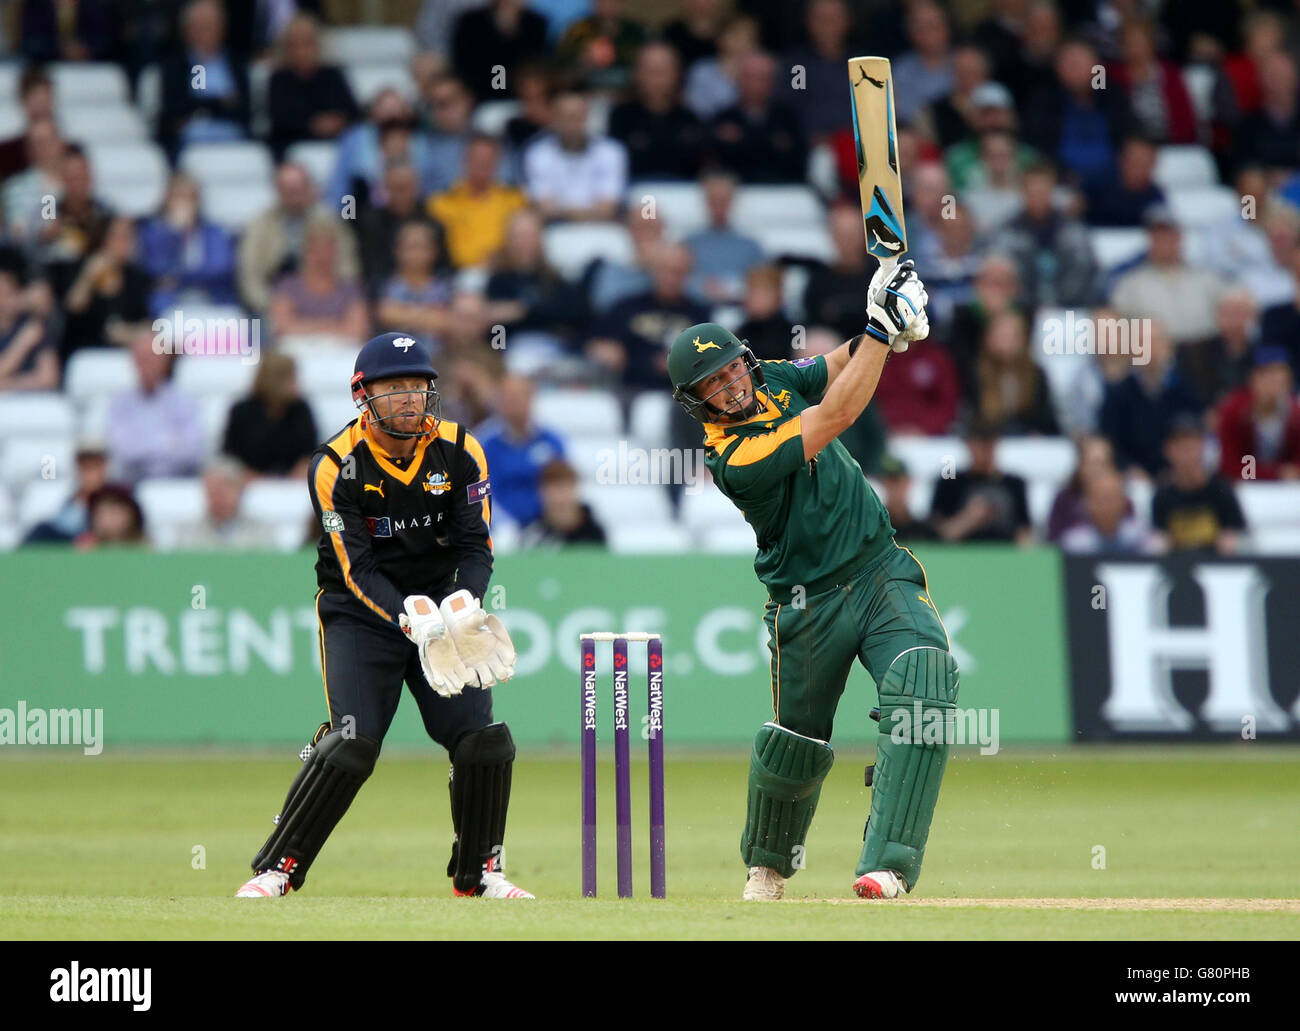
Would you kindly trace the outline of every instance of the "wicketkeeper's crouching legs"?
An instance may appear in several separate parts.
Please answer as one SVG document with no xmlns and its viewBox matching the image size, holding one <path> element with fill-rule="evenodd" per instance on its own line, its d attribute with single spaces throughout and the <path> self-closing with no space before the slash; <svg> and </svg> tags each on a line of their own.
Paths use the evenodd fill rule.
<svg viewBox="0 0 1300 1031">
<path fill-rule="evenodd" d="M 452 754 L 452 769 L 449 783 L 452 819 L 456 837 L 447 871 L 457 892 L 468 893 L 478 888 L 486 866 L 491 863 L 500 868 L 510 794 L 515 746 L 507 724 L 499 722 L 464 734 L 456 744 Z"/>
<path fill-rule="evenodd" d="M 879 683 L 880 727 L 870 809 L 857 874 L 892 869 L 904 879 L 909 890 L 916 886 L 946 763 L 952 719 L 958 691 L 958 666 L 946 648 L 916 647 L 897 656 Z"/>
</svg>

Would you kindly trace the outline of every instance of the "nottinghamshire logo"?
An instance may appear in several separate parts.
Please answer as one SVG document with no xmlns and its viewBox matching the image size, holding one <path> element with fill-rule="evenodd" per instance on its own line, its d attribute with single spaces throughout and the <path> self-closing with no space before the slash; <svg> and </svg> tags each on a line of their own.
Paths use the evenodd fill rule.
<svg viewBox="0 0 1300 1031">
<path fill-rule="evenodd" d="M 717 349 L 721 349 L 719 345 L 711 341 L 706 342 L 702 344 L 699 337 L 693 338 L 693 344 L 698 353 L 701 353 L 710 348 Z"/>
</svg>

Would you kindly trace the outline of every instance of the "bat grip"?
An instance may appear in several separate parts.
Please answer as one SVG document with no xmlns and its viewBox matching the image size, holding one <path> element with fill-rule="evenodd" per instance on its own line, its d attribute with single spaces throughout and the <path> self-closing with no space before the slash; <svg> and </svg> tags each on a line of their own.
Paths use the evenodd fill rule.
<svg viewBox="0 0 1300 1031">
<path fill-rule="evenodd" d="M 900 260 L 899 256 L 891 256 L 877 259 L 879 264 L 880 269 L 885 271 L 885 275 L 882 278 L 882 283 L 888 282 L 892 276 L 894 268 L 896 267 Z M 877 296 L 869 297 L 868 304 L 877 303 Z"/>
</svg>

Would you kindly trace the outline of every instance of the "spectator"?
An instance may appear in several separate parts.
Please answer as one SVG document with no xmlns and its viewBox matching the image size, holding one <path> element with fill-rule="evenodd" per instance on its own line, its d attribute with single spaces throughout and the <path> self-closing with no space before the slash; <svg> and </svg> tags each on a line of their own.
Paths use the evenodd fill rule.
<svg viewBox="0 0 1300 1031">
<path fill-rule="evenodd" d="M 518 359 L 522 348 L 538 344 L 549 354 L 560 354 L 562 343 L 572 343 L 576 333 L 586 321 L 586 301 L 579 289 L 565 281 L 546 261 L 542 241 L 542 222 L 535 212 L 524 208 L 513 215 L 507 227 L 505 244 L 497 254 L 485 290 L 493 323 L 505 326 L 512 342 L 512 357 Z M 520 334 L 527 334 L 527 339 L 520 339 Z"/>
<path fill-rule="evenodd" d="M 1054 209 L 1055 170 L 1051 164 L 1043 161 L 1026 170 L 1023 177 L 1024 209 L 995 240 L 994 248 L 1009 255 L 1016 264 L 1021 289 L 1020 304 L 1030 311 L 1042 306 L 1057 307 L 1085 306 L 1093 302 L 1096 286 L 1097 270 L 1086 227 L 1076 219 Z"/>
<path fill-rule="evenodd" d="M 250 222 L 240 238 L 237 260 L 239 291 L 245 305 L 255 313 L 265 312 L 269 306 L 273 285 L 282 275 L 295 271 L 302 260 L 308 224 L 327 226 L 336 235 L 340 273 L 346 279 L 358 278 L 360 266 L 355 238 L 341 222 L 330 218 L 316 203 L 314 187 L 306 170 L 296 163 L 286 162 L 278 166 L 275 177 L 277 204 Z"/>
<path fill-rule="evenodd" d="M 621 204 L 627 185 L 627 154 L 622 144 L 606 137 L 591 135 L 588 130 L 588 102 L 585 94 L 570 90 L 559 95 L 555 107 L 554 129 L 529 144 L 524 156 L 524 176 L 529 197 L 547 220 L 599 221 L 612 218 Z"/>
<path fill-rule="evenodd" d="M 1068 529 L 1061 535 L 1060 544 L 1066 552 L 1078 554 L 1144 554 L 1153 550 L 1156 542 L 1151 533 L 1132 512 L 1132 506 L 1125 492 L 1123 476 L 1111 469 L 1097 471 L 1083 486 L 1083 506 L 1086 518 Z"/>
<path fill-rule="evenodd" d="M 496 68 L 513 69 L 524 63 L 548 55 L 546 18 L 529 9 L 524 0 L 491 0 L 485 6 L 464 11 L 456 20 L 451 41 L 452 60 L 457 74 L 479 100 L 499 99 L 513 97 L 514 85 L 508 73 L 498 82 Z"/>
<path fill-rule="evenodd" d="M 987 56 L 994 79 L 1004 82 L 1012 81 L 1021 69 L 1020 52 L 1025 44 L 1028 19 L 1028 9 L 1031 5 L 1025 0 L 994 0 L 990 14 L 977 24 L 972 35 L 973 40 Z"/>
<path fill-rule="evenodd" d="M 1119 169 L 1117 181 L 1098 183 L 1087 193 L 1087 221 L 1089 225 L 1103 227 L 1136 227 L 1142 225 L 1146 213 L 1152 206 L 1165 204 L 1165 193 L 1154 181 L 1153 175 L 1157 156 L 1156 148 L 1149 140 L 1142 137 L 1130 137 L 1124 144 L 1119 157 Z"/>
<path fill-rule="evenodd" d="M 1053 388 L 1054 406 L 1061 432 L 1072 437 L 1098 432 L 1100 414 L 1108 385 L 1121 383 L 1135 363 L 1145 360 L 1147 338 L 1141 320 L 1119 318 L 1114 309 L 1099 307 L 1088 313 L 1076 313 L 1074 323 L 1076 333 L 1090 329 L 1094 352 L 1089 360 L 1086 349 L 1078 352 L 1085 360 L 1069 361 Z M 1070 317 L 1068 312 L 1065 318 L 1056 320 L 1055 328 L 1062 343 L 1068 330 Z M 1075 337 L 1082 344 L 1089 338 Z"/>
<path fill-rule="evenodd" d="M 825 139 L 842 126 L 844 118 L 826 98 L 839 95 L 843 91 L 846 62 L 851 55 L 848 43 L 852 27 L 851 14 L 844 0 L 812 0 L 805 6 L 804 23 L 809 45 L 787 50 L 782 56 L 782 66 L 792 70 L 790 89 L 785 99 L 796 112 L 804 135 L 814 141 Z M 801 78 L 794 80 L 795 70 L 802 70 Z"/>
<path fill-rule="evenodd" d="M 414 25 L 415 36 L 420 49 L 445 59 L 450 59 L 452 50 L 452 34 L 457 20 L 464 11 L 483 6 L 483 0 L 422 0 Z"/>
<path fill-rule="evenodd" d="M 678 53 L 681 67 L 688 68 L 696 62 L 713 57 L 717 52 L 717 40 L 726 23 L 728 5 L 722 0 L 683 0 L 681 16 L 669 22 L 664 28 L 663 37 Z"/>
<path fill-rule="evenodd" d="M 78 441 L 75 452 L 76 486 L 73 493 L 51 517 L 38 523 L 27 532 L 22 545 L 39 544 L 70 544 L 89 529 L 88 499 L 108 483 L 108 458 L 104 442 L 99 438 L 83 437 Z"/>
<path fill-rule="evenodd" d="M 515 212 L 527 206 L 527 199 L 519 189 L 502 184 L 495 176 L 500 163 L 500 145 L 493 137 L 476 133 L 465 152 L 464 177 L 449 190 L 430 197 L 427 207 L 429 215 L 441 224 L 446 234 L 446 244 L 452 264 L 459 268 L 482 265 L 498 251 L 504 242 L 507 222 Z"/>
<path fill-rule="evenodd" d="M 645 217 L 640 205 L 630 205 L 625 212 L 624 222 L 632 243 L 633 257 L 631 264 L 617 263 L 602 257 L 595 258 L 583 273 L 582 282 L 587 295 L 590 308 L 597 313 L 608 311 L 615 304 L 633 295 L 647 291 L 651 285 L 650 266 L 655 252 L 664 241 L 663 219 L 657 217 Z"/>
<path fill-rule="evenodd" d="M 1061 16 L 1056 0 L 1031 0 L 1024 14 L 1019 45 L 1013 54 L 995 45 L 991 47 L 977 32 L 977 41 L 984 42 L 995 62 L 994 79 L 1010 88 L 1019 110 L 1024 110 L 1029 98 L 1036 88 L 1053 79 L 1055 58 L 1062 36 Z"/>
<path fill-rule="evenodd" d="M 1231 211 L 1206 226 L 1192 238 L 1196 254 L 1193 264 L 1250 290 L 1260 310 L 1290 301 L 1294 287 L 1291 270 L 1294 256 L 1300 246 L 1300 207 L 1285 202 L 1269 190 L 1264 170 L 1248 165 L 1236 174 L 1235 188 L 1243 201 L 1243 209 Z M 1244 216 L 1251 213 L 1245 204 L 1254 204 L 1253 218 Z"/>
<path fill-rule="evenodd" d="M 1086 189 L 1094 183 L 1114 180 L 1116 170 L 1116 157 L 1122 140 L 1136 131 L 1137 126 L 1122 90 L 1093 88 L 1099 59 L 1093 46 L 1080 38 L 1061 44 L 1055 59 L 1055 81 L 1037 83 L 1027 99 L 1023 123 L 1025 140 L 1048 159 L 1069 170 Z"/>
<path fill-rule="evenodd" d="M 25 300 L 20 276 L 12 269 L 0 267 L 0 394 L 23 391 L 55 391 L 59 384 L 59 367 L 57 355 L 48 335 L 44 320 L 31 311 Z"/>
<path fill-rule="evenodd" d="M 772 56 L 762 52 L 754 52 L 740 59 L 737 83 L 738 102 L 717 115 L 709 129 L 712 153 L 716 160 L 745 183 L 782 183 L 801 182 L 805 178 L 808 150 L 797 114 L 789 107 L 774 99 L 776 66 Z"/>
<path fill-rule="evenodd" d="M 926 0 L 919 0 L 909 6 L 906 17 L 906 30 L 911 49 L 896 58 L 892 63 L 897 122 L 911 124 L 926 106 L 937 101 L 953 89 L 954 79 L 950 46 L 951 36 L 948 18 L 941 7 Z"/>
<path fill-rule="evenodd" d="M 972 162 L 960 171 L 967 184 L 960 194 L 967 211 L 973 216 L 977 233 L 985 239 L 995 239 L 1022 210 L 1022 171 L 1035 161 L 1032 150 L 1019 143 L 1013 134 L 999 130 L 984 132 L 974 146 Z M 950 154 L 948 163 L 951 172 L 953 162 L 966 160 L 956 152 L 967 145 L 959 144 Z"/>
<path fill-rule="evenodd" d="M 108 61 L 115 55 L 119 32 L 118 14 L 111 0 L 82 0 L 70 7 L 53 0 L 23 0 L 20 27 L 20 46 L 23 57 L 30 62 L 61 61 Z"/>
<path fill-rule="evenodd" d="M 1014 311 L 1006 311 L 994 317 L 987 326 L 975 368 L 976 393 L 973 400 L 976 416 L 980 421 L 992 426 L 1002 435 L 1042 434 L 1053 435 L 1059 432 L 1045 375 L 1029 354 L 1027 326 L 1022 315 Z"/>
<path fill-rule="evenodd" d="M 175 528 L 177 548 L 181 550 L 227 550 L 265 548 L 273 546 L 274 540 L 269 528 L 241 513 L 240 509 L 248 472 L 231 457 L 219 456 L 208 463 L 202 472 L 206 511 L 198 520 L 182 522 Z"/>
<path fill-rule="evenodd" d="M 972 398 L 977 391 L 975 369 L 977 357 L 988 326 L 993 319 L 1002 313 L 1016 310 L 1016 299 L 1020 292 L 1017 266 L 1008 256 L 993 252 L 984 258 L 975 274 L 971 299 L 955 308 L 947 341 L 962 384 L 962 394 Z"/>
<path fill-rule="evenodd" d="M 187 173 L 175 173 L 170 180 L 160 213 L 145 221 L 140 228 L 140 248 L 143 269 L 153 278 L 154 287 L 150 301 L 150 312 L 157 317 L 183 303 L 194 302 L 215 305 L 236 304 L 235 277 L 236 240 L 226 229 L 200 216 L 199 184 Z"/>
<path fill-rule="evenodd" d="M 703 121 L 707 122 L 722 111 L 736 104 L 739 98 L 737 83 L 740 65 L 744 57 L 759 50 L 760 33 L 758 24 L 751 16 L 739 15 L 729 21 L 718 38 L 716 56 L 698 59 L 687 68 L 682 101 Z"/>
<path fill-rule="evenodd" d="M 268 314 L 277 336 L 304 334 L 335 337 L 357 345 L 370 335 L 370 323 L 364 296 L 356 279 L 343 273 L 339 257 L 339 234 L 337 224 L 329 216 L 319 215 L 310 220 L 305 228 L 301 268 L 278 281 L 268 309 Z"/>
<path fill-rule="evenodd" d="M 903 179 L 903 194 L 905 201 L 908 238 L 908 255 L 923 268 L 942 251 L 941 230 L 943 222 L 952 210 L 954 191 L 942 162 L 926 158 L 911 172 L 910 177 L 905 173 Z"/>
<path fill-rule="evenodd" d="M 1016 134 L 1017 125 L 1012 96 L 999 82 L 983 82 L 971 91 L 968 102 L 969 130 L 944 149 L 944 161 L 955 189 L 959 192 L 995 185 L 1006 186 L 1018 183 L 1019 174 L 1032 165 L 1038 156 L 1033 149 L 1019 140 Z M 989 166 L 985 140 L 991 134 L 999 134 L 1006 139 L 1008 158 L 997 171 Z"/>
<path fill-rule="evenodd" d="M 93 550 L 103 547 L 122 546 L 142 546 L 148 543 L 145 536 L 143 512 L 129 489 L 122 486 L 109 484 L 94 491 L 86 499 L 87 515 L 87 528 L 74 542 L 78 550 Z"/>
<path fill-rule="evenodd" d="M 1159 321 L 1152 321 L 1149 325 L 1146 363 L 1136 365 L 1124 379 L 1106 385 L 1100 418 L 1100 431 L 1112 442 L 1117 466 L 1128 476 L 1140 479 L 1154 478 L 1161 470 L 1164 458 L 1163 443 L 1175 418 L 1184 414 L 1200 419 L 1201 406 L 1194 390 L 1176 370 L 1168 336 Z"/>
<path fill-rule="evenodd" d="M 1148 209 L 1145 219 L 1150 238 L 1150 247 L 1146 259 L 1117 282 L 1111 298 L 1113 305 L 1126 317 L 1156 318 L 1161 322 L 1174 344 L 1181 345 L 1208 340 L 1215 332 L 1215 308 L 1222 285 L 1218 277 L 1186 263 L 1182 257 L 1182 237 L 1180 229 L 1168 208 L 1161 205 Z"/>
<path fill-rule="evenodd" d="M 746 341 L 759 360 L 790 360 L 794 329 L 782 308 L 782 272 L 776 265 L 756 265 L 746 276 L 743 307 L 745 320 L 736 331 L 737 336 Z"/>
<path fill-rule="evenodd" d="M 1025 481 L 1021 477 L 999 471 L 995 458 L 997 434 L 994 428 L 973 422 L 965 436 L 970 456 L 970 466 L 951 478 L 941 477 L 936 481 L 929 521 L 942 540 L 950 542 L 1014 542 L 1024 547 L 1032 542 Z"/>
<path fill-rule="evenodd" d="M 191 0 L 182 13 L 180 45 L 163 58 L 161 72 L 162 107 L 159 116 L 161 142 L 173 156 L 190 143 L 224 141 L 243 138 L 249 128 L 251 106 L 248 70 L 244 59 L 229 48 L 226 41 L 226 24 L 222 6 L 214 0 Z"/>
<path fill-rule="evenodd" d="M 891 434 L 943 435 L 949 431 L 957 415 L 961 397 L 960 384 L 955 365 L 944 346 L 931 337 L 924 340 L 913 341 L 907 351 L 905 361 L 887 363 L 871 405 L 883 419 Z"/>
<path fill-rule="evenodd" d="M 1115 472 L 1114 453 L 1110 443 L 1105 437 L 1090 435 L 1076 438 L 1077 463 L 1070 479 L 1054 498 L 1048 518 L 1046 533 L 1048 541 L 1058 544 L 1066 531 L 1089 520 L 1085 500 L 1086 486 L 1099 474 Z M 1133 510 L 1130 501 L 1124 514 L 1131 514 Z"/>
<path fill-rule="evenodd" d="M 565 447 L 558 434 L 536 424 L 533 409 L 535 391 L 531 381 L 523 376 L 508 374 L 500 380 L 496 396 L 495 415 L 473 431 L 483 448 L 492 475 L 493 497 L 498 511 L 502 511 L 521 526 L 526 526 L 541 517 L 543 508 L 540 487 L 541 471 L 551 462 L 564 457 Z"/>
<path fill-rule="evenodd" d="M 978 45 L 967 43 L 954 48 L 951 60 L 953 80 L 953 88 L 919 113 L 919 117 L 930 129 L 929 134 L 944 151 L 970 138 L 979 131 L 979 107 L 981 102 L 1011 106 L 1011 95 L 1004 87 L 989 80 L 989 57 Z"/>
<path fill-rule="evenodd" d="M 171 381 L 174 368 L 174 355 L 155 349 L 152 331 L 146 326 L 131 334 L 129 347 L 137 377 L 137 385 L 112 395 L 108 403 L 107 441 L 112 481 L 132 485 L 146 478 L 188 476 L 197 473 L 203 451 L 203 432 L 198 413 L 197 399 L 180 391 Z"/>
<path fill-rule="evenodd" d="M 599 90 L 620 90 L 628 85 L 632 68 L 646 40 L 646 29 L 638 22 L 625 17 L 625 0 L 593 0 L 591 14 L 571 23 L 560 38 L 554 63 L 584 78 L 591 88 Z"/>
<path fill-rule="evenodd" d="M 515 72 L 516 88 L 520 105 L 519 112 L 508 120 L 505 127 L 505 138 L 514 154 L 520 154 L 534 138 L 551 127 L 554 115 L 555 87 L 545 67 L 541 65 L 528 65 Z"/>
<path fill-rule="evenodd" d="M 337 65 L 322 63 L 318 23 L 310 14 L 299 13 L 290 20 L 280 36 L 278 66 L 269 81 L 270 144 L 277 161 L 282 160 L 285 151 L 291 144 L 301 141 L 336 139 L 361 113 L 345 77 Z"/>
<path fill-rule="evenodd" d="M 804 313 L 810 323 L 832 327 L 841 341 L 851 339 L 865 329 L 866 286 L 874 269 L 866 255 L 861 211 L 856 203 L 843 203 L 832 207 L 828 216 L 829 230 L 835 256 L 831 265 L 816 264 L 811 268 L 803 298 Z"/>
<path fill-rule="evenodd" d="M 938 535 L 930 524 L 915 518 L 909 504 L 912 481 L 905 465 L 893 455 L 885 455 L 881 463 L 879 477 L 883 492 L 882 500 L 886 508 L 894 533 L 894 540 L 904 543 L 938 541 Z"/>
<path fill-rule="evenodd" d="M 1259 347 L 1254 354 L 1254 365 L 1247 383 L 1224 398 L 1217 411 L 1217 419 L 1220 450 L 1220 474 L 1227 480 L 1294 480 L 1300 478 L 1300 405 L 1293 392 L 1293 380 L 1286 352 L 1279 347 Z"/>
<path fill-rule="evenodd" d="M 1257 164 L 1269 171 L 1295 170 L 1300 164 L 1300 85 L 1295 58 L 1284 51 L 1277 51 L 1264 56 L 1261 67 L 1261 84 L 1262 96 L 1260 109 L 1243 120 L 1237 135 L 1235 153 L 1240 162 Z"/>
<path fill-rule="evenodd" d="M 436 273 L 438 252 L 436 234 L 427 222 L 413 221 L 401 228 L 396 239 L 396 270 L 381 290 L 377 311 L 377 321 L 380 331 L 410 332 L 433 354 L 440 346 L 439 338 L 448 328 L 450 303 L 454 292 L 452 278 Z"/>
<path fill-rule="evenodd" d="M 937 236 L 939 247 L 926 263 L 925 281 L 929 299 L 927 306 L 932 326 L 941 334 L 950 326 L 957 307 L 970 301 L 973 294 L 973 286 L 982 257 L 976 248 L 976 229 L 973 217 L 964 205 L 951 204 L 944 218 L 939 221 Z"/>
<path fill-rule="evenodd" d="M 702 157 L 704 130 L 698 119 L 679 99 L 681 74 L 676 53 L 666 42 L 652 42 L 642 48 L 635 61 L 635 97 L 613 107 L 609 121 L 609 134 L 627 149 L 630 179 L 682 180 L 695 177 Z"/>
<path fill-rule="evenodd" d="M 1224 71 L 1232 86 L 1236 110 L 1247 116 L 1259 111 L 1262 100 L 1262 67 L 1271 54 L 1283 51 L 1285 40 L 1285 24 L 1275 11 L 1255 10 L 1243 22 L 1243 45 L 1241 49 L 1228 55 L 1223 62 Z"/>
<path fill-rule="evenodd" d="M 1290 303 L 1277 305 L 1265 311 L 1261 317 L 1260 336 L 1261 342 L 1268 345 L 1285 347 L 1289 353 L 1293 374 L 1300 375 L 1300 247 L 1296 247 L 1292 257 L 1293 283 L 1293 298 Z"/>
<path fill-rule="evenodd" d="M 1144 135 L 1157 144 L 1191 144 L 1199 141 L 1196 116 L 1179 68 L 1158 58 L 1156 47 L 1155 25 L 1141 18 L 1130 18 L 1121 29 L 1122 60 L 1113 69 L 1114 85 L 1126 93 L 1129 105 Z"/>
<path fill-rule="evenodd" d="M 1216 308 L 1216 325 L 1218 332 L 1209 342 L 1188 344 L 1176 349 L 1176 364 L 1178 371 L 1194 389 L 1203 405 L 1208 408 L 1213 408 L 1224 395 L 1246 384 L 1253 362 L 1253 349 L 1258 339 L 1259 320 L 1254 300 L 1249 290 L 1241 286 L 1225 290 L 1220 296 Z"/>
<path fill-rule="evenodd" d="M 633 390 L 662 389 L 667 383 L 667 351 L 676 335 L 691 325 L 706 321 L 708 312 L 687 297 L 685 287 L 691 266 L 690 252 L 682 245 L 664 244 L 654 252 L 650 267 L 652 286 L 649 292 L 628 298 L 613 306 L 594 326 L 585 348 L 588 358 L 618 377 L 624 386 Z"/>
<path fill-rule="evenodd" d="M 29 157 L 27 140 L 28 130 L 34 123 L 53 119 L 55 111 L 52 81 L 47 70 L 42 65 L 30 65 L 21 72 L 19 79 L 19 102 L 23 110 L 24 120 L 24 131 L 0 142 L 0 181 L 8 180 L 12 176 L 27 170 L 29 166 Z"/>
<path fill-rule="evenodd" d="M 449 189 L 465 165 L 465 152 L 474 133 L 472 122 L 474 99 L 468 88 L 453 76 L 442 74 L 429 77 L 427 87 L 421 95 L 427 99 L 427 107 L 422 124 L 426 136 L 419 136 L 420 146 L 416 163 L 422 174 L 422 191 L 425 195 Z M 518 178 L 513 161 L 502 165 L 497 174 L 513 184 Z"/>
<path fill-rule="evenodd" d="M 1203 551 L 1232 554 L 1239 549 L 1241 535 L 1246 529 L 1243 513 L 1230 485 L 1218 476 L 1210 474 L 1205 463 L 1204 435 L 1198 419 L 1181 416 L 1174 424 L 1162 448 L 1169 469 L 1152 500 L 1152 523 L 1159 532 L 1161 550 L 1180 552 Z"/>
<path fill-rule="evenodd" d="M 65 144 L 52 118 L 36 118 L 28 124 L 24 140 L 27 168 L 2 183 L 4 222 L 7 237 L 19 244 L 34 248 L 52 238 L 57 231 L 57 222 L 44 217 L 48 210 L 45 197 L 62 195 Z"/>
<path fill-rule="evenodd" d="M 339 138 L 334 167 L 325 191 L 327 203 L 340 213 L 347 204 L 356 209 L 384 203 L 381 188 L 386 166 L 400 160 L 413 164 L 421 173 L 421 193 L 425 194 L 449 184 L 453 171 L 446 171 L 444 183 L 437 181 L 443 161 L 455 158 L 454 168 L 461 168 L 461 146 L 457 143 L 446 144 L 438 151 L 422 132 L 415 132 L 415 114 L 409 102 L 392 87 L 378 92 L 368 105 L 367 119 L 349 127 Z M 454 91 L 456 87 L 452 84 L 447 90 Z"/>
<path fill-rule="evenodd" d="M 108 206 L 96 198 L 90 163 L 83 148 L 76 144 L 68 144 L 63 151 L 61 176 L 62 194 L 54 208 L 53 224 L 42 233 L 41 257 L 47 261 L 78 261 L 101 246 L 108 223 L 113 214 Z"/>
<path fill-rule="evenodd" d="M 561 546 L 583 544 L 604 546 L 606 542 L 605 530 L 595 521 L 589 506 L 580 500 L 577 489 L 578 477 L 573 468 L 561 458 L 549 462 L 540 474 L 540 493 L 542 500 L 542 510 L 537 520 L 526 526 L 521 536 L 521 546 L 528 547 Z"/>
<path fill-rule="evenodd" d="M 424 222 L 434 233 L 441 264 L 451 265 L 445 261 L 446 250 L 444 228 L 429 216 L 420 196 L 419 172 L 408 162 L 398 162 L 387 166 L 384 176 L 384 203 L 373 206 L 368 206 L 359 212 L 356 222 L 356 237 L 367 295 L 375 299 L 394 271 L 397 236 L 400 228 L 411 222 Z"/>
<path fill-rule="evenodd" d="M 223 437 L 222 453 L 236 460 L 254 475 L 300 479 L 306 476 L 310 456 L 320 441 L 317 427 L 310 407 L 300 394 L 294 359 L 286 354 L 272 353 L 263 356 L 258 366 L 249 396 L 236 402 L 229 411 Z"/>
<path fill-rule="evenodd" d="M 101 247 L 79 264 L 59 266 L 55 271 L 56 286 L 72 279 L 66 290 L 60 290 L 62 306 L 66 316 L 60 350 L 63 362 L 81 348 L 125 343 L 132 324 L 148 318 L 152 284 L 150 278 L 136 260 L 136 234 L 132 220 L 118 215 L 109 224 Z"/>
<path fill-rule="evenodd" d="M 732 229 L 729 225 L 737 184 L 736 176 L 717 170 L 706 172 L 700 180 L 710 226 L 689 236 L 683 241 L 691 253 L 695 271 L 689 288 L 691 293 L 706 303 L 734 303 L 742 297 L 744 280 L 750 270 L 764 259 L 762 249 L 755 240 Z"/>
</svg>

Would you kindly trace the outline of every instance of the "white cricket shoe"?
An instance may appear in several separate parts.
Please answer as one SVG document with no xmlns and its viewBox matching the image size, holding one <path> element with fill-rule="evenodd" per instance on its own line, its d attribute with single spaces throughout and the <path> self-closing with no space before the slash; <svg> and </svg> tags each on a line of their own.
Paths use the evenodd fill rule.
<svg viewBox="0 0 1300 1031">
<path fill-rule="evenodd" d="M 750 868 L 742 897 L 745 900 L 779 900 L 783 898 L 787 878 L 781 875 L 775 870 L 768 867 L 756 866 Z"/>
<path fill-rule="evenodd" d="M 897 898 L 907 893 L 908 888 L 904 880 L 894 871 L 886 870 L 882 871 L 873 871 L 858 877 L 853 886 L 854 891 L 860 898 L 887 900 Z"/>
<path fill-rule="evenodd" d="M 500 868 L 497 860 L 494 856 L 484 864 L 483 873 L 479 884 L 473 891 L 463 892 L 453 886 L 453 894 L 458 897 L 477 897 L 495 899 L 535 899 L 534 895 L 509 881 Z"/>
<path fill-rule="evenodd" d="M 290 890 L 289 876 L 281 871 L 268 870 L 258 874 L 245 883 L 237 892 L 235 898 L 264 898 L 285 896 Z"/>
</svg>

